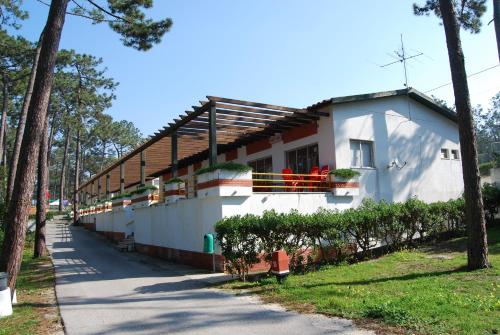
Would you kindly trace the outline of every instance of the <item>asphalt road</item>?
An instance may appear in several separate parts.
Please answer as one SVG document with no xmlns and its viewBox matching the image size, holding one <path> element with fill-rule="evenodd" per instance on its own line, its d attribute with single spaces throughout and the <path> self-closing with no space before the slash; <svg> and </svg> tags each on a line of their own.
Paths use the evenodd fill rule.
<svg viewBox="0 0 500 335">
<path fill-rule="evenodd" d="M 220 275 L 205 274 L 191 268 L 172 264 L 132 253 L 121 253 L 95 234 L 78 227 L 69 227 L 60 223 L 48 225 L 48 245 L 56 270 L 56 291 L 65 328 L 67 334 L 201 334 L 219 335 L 270 334 L 276 335 L 311 334 L 374 334 L 356 328 L 347 320 L 314 315 L 304 315 L 286 311 L 279 306 L 260 303 L 255 297 L 237 296 L 224 291 L 207 287 L 207 281 L 218 279 Z"/>
</svg>

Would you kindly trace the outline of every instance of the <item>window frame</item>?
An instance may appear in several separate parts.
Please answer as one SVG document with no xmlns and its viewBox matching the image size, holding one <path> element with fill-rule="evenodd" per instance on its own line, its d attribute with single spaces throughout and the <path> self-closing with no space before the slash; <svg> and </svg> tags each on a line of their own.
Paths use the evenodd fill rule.
<svg viewBox="0 0 500 335">
<path fill-rule="evenodd" d="M 370 140 L 364 140 L 352 138 L 349 141 L 350 164 L 350 168 L 357 169 L 375 169 L 375 164 L 374 141 Z M 351 144 L 356 141 L 359 145 L 360 159 L 360 165 L 355 167 L 352 163 L 352 155 Z M 371 145 L 370 146 L 370 165 L 368 166 L 364 166 L 363 163 L 363 154 L 362 145 L 363 143 Z"/>
<path fill-rule="evenodd" d="M 315 146 L 317 150 L 316 154 L 317 156 L 317 165 L 313 165 L 309 167 L 305 173 L 305 175 L 309 173 L 313 166 L 318 166 L 319 168 L 319 146 L 318 142 L 313 142 L 315 143 L 312 143 L 293 148 L 294 149 L 285 150 L 284 155 L 285 163 L 285 167 L 288 168 L 292 169 L 293 173 L 295 174 L 299 174 L 298 169 L 294 169 L 291 167 L 289 167 L 289 162 L 288 157 L 289 153 L 293 152 L 297 153 L 295 155 L 295 165 L 297 165 L 297 154 L 299 150 L 306 149 L 306 154 L 309 161 L 309 148 Z"/>
<path fill-rule="evenodd" d="M 451 149 L 450 152 L 450 159 L 453 160 L 460 160 L 460 153 L 458 149 Z M 453 154 L 456 153 L 456 155 Z"/>
<path fill-rule="evenodd" d="M 450 154 L 450 150 L 447 148 L 441 148 L 440 151 L 440 158 L 443 160 L 450 160 L 451 158 Z M 445 152 L 445 156 L 443 158 L 443 151 Z"/>
<path fill-rule="evenodd" d="M 271 164 L 271 171 L 269 172 L 263 172 L 266 173 L 272 173 L 274 170 L 272 155 L 268 155 L 270 156 L 267 156 L 252 160 L 247 162 L 247 165 L 251 167 L 253 172 L 260 172 L 258 171 L 254 171 L 252 165 L 258 162 L 263 161 L 270 160 Z"/>
</svg>

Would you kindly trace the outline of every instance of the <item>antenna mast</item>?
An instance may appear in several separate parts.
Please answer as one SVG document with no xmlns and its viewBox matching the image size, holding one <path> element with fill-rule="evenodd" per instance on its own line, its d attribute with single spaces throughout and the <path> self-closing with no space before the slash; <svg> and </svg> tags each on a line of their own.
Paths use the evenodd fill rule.
<svg viewBox="0 0 500 335">
<path fill-rule="evenodd" d="M 406 56 L 403 39 L 403 34 L 401 34 L 401 49 L 397 51 L 394 51 L 398 59 L 395 61 L 379 66 L 382 68 L 398 63 L 403 63 L 405 81 L 404 84 L 405 87 L 408 88 L 408 79 L 406 61 L 409 59 L 415 58 L 424 54 L 421 52 L 418 53 L 410 56 Z"/>
</svg>

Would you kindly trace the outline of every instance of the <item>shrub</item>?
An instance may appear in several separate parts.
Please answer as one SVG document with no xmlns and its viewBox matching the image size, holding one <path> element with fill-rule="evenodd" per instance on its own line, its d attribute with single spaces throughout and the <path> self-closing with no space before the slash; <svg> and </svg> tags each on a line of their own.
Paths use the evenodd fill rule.
<svg viewBox="0 0 500 335">
<path fill-rule="evenodd" d="M 383 201 L 378 203 L 366 198 L 358 208 L 340 211 L 321 209 L 312 214 L 302 214 L 295 210 L 288 213 L 278 213 L 273 210 L 264 212 L 262 216 L 250 215 L 227 217 L 216 223 L 215 230 L 229 272 L 238 274 L 244 280 L 251 266 L 260 261 L 259 255 L 263 256 L 264 260 L 270 261 L 272 253 L 277 250 L 284 249 L 290 257 L 290 267 L 293 272 L 304 268 L 304 251 L 313 252 L 320 249 L 323 262 L 341 262 L 359 247 L 362 252 L 361 256 L 365 256 L 383 240 L 389 249 L 403 248 L 406 243 L 415 244 L 418 237 L 431 237 L 448 230 L 461 231 L 464 227 L 464 202 L 462 198 L 445 202 L 427 204 L 415 198 L 412 198 L 403 203 L 390 203 Z M 357 245 L 352 247 L 353 241 Z"/>
<path fill-rule="evenodd" d="M 483 204 L 487 221 L 489 224 L 493 223 L 495 214 L 498 213 L 498 208 L 500 205 L 500 189 L 494 185 L 487 183 L 485 183 L 482 188 Z"/>
<path fill-rule="evenodd" d="M 208 167 L 202 168 L 196 171 L 195 174 L 198 175 L 205 173 L 214 171 L 220 169 L 238 172 L 247 172 L 251 170 L 251 167 L 246 165 L 232 162 L 222 162 L 224 163 L 219 163 Z"/>
<path fill-rule="evenodd" d="M 258 251 L 258 239 L 254 232 L 255 228 L 255 223 L 258 217 L 248 214 L 244 216 L 234 216 L 223 219 L 216 223 L 215 227 L 216 237 L 226 261 L 226 268 L 230 274 L 236 274 L 245 281 L 251 266 L 259 262 Z"/>
<path fill-rule="evenodd" d="M 429 212 L 429 205 L 420 200 L 416 198 L 411 198 L 405 202 L 401 205 L 398 219 L 405 228 L 405 234 L 406 239 L 409 244 L 413 244 L 418 232 L 418 237 L 421 238 L 428 232 L 429 228 L 430 215 Z"/>
<path fill-rule="evenodd" d="M 346 179 L 351 179 L 360 175 L 361 174 L 357 171 L 350 169 L 335 169 L 337 170 L 332 170 L 329 174 L 334 176 Z"/>
<path fill-rule="evenodd" d="M 345 220 L 346 215 L 337 211 L 323 209 L 319 209 L 316 213 L 312 214 L 309 219 L 309 224 L 306 230 L 308 232 L 310 244 L 319 246 L 322 258 L 324 262 L 339 261 L 343 261 L 347 255 L 345 251 L 346 247 L 349 243 L 347 229 L 347 220 Z"/>
<path fill-rule="evenodd" d="M 111 200 L 116 200 L 125 198 L 129 198 L 131 195 L 132 194 L 125 192 L 127 193 L 121 193 L 112 197 Z"/>
<path fill-rule="evenodd" d="M 139 194 L 140 194 L 148 190 L 155 190 L 159 189 L 155 186 L 153 185 L 145 185 L 137 188 L 137 189 L 130 192 L 130 195 Z"/>
<path fill-rule="evenodd" d="M 357 244 L 362 250 L 365 253 L 377 244 L 376 238 L 379 234 L 379 221 L 377 208 L 377 204 L 371 199 L 364 199 L 361 206 L 357 209 L 349 209 L 343 212 L 342 218 L 343 217 L 347 231 L 351 237 L 355 240 Z"/>
<path fill-rule="evenodd" d="M 181 183 L 185 183 L 183 182 L 185 181 L 177 177 L 173 177 L 175 178 L 172 178 L 166 181 L 164 184 L 173 184 L 177 183 L 177 184 Z"/>
<path fill-rule="evenodd" d="M 490 170 L 496 167 L 496 165 L 494 161 L 491 162 L 483 163 L 479 165 L 479 169 L 481 177 L 482 176 L 489 176 L 490 174 Z"/>
</svg>

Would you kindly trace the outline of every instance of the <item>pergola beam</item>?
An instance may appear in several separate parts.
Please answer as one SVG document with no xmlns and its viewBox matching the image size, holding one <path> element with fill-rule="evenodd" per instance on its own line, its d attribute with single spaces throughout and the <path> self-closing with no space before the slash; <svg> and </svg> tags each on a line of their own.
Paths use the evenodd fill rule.
<svg viewBox="0 0 500 335">
<path fill-rule="evenodd" d="M 209 165 L 214 166 L 217 162 L 217 140 L 216 117 L 216 107 L 214 102 L 210 101 L 209 114 L 209 149 L 208 147 L 209 155 Z"/>
</svg>

